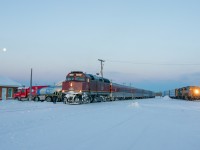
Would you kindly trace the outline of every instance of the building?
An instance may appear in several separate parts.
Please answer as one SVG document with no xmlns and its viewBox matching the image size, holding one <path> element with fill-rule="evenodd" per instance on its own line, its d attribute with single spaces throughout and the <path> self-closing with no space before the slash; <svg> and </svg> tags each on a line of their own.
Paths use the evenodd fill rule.
<svg viewBox="0 0 200 150">
<path fill-rule="evenodd" d="M 1 77 L 0 75 L 0 100 L 2 100 L 13 99 L 14 91 L 16 91 L 18 87 L 23 86 L 19 83 L 17 83 L 17 82 L 10 79 L 6 77 Z"/>
</svg>

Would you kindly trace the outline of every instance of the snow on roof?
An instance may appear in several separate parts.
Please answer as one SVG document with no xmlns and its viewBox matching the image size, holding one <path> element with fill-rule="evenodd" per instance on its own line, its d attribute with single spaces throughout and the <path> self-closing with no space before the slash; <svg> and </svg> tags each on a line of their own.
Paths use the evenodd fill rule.
<svg viewBox="0 0 200 150">
<path fill-rule="evenodd" d="M 4 77 L 0 76 L 0 86 L 13 87 L 18 87 L 23 85 L 19 83 L 8 78 L 9 77 Z"/>
</svg>

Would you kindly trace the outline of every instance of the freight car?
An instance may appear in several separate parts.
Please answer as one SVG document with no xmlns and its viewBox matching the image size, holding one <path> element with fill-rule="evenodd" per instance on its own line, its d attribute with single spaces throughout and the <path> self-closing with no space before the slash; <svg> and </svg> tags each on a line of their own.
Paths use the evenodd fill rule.
<svg viewBox="0 0 200 150">
<path fill-rule="evenodd" d="M 83 73 L 82 71 L 72 71 L 66 76 L 66 80 L 62 83 L 62 90 L 64 94 L 66 94 L 64 98 L 64 103 L 76 104 L 89 103 L 93 102 L 110 101 L 126 99 L 143 98 L 148 98 L 155 97 L 155 93 L 151 91 L 136 88 L 118 84 L 117 83 L 113 83 L 109 80 L 105 78 L 99 77 L 95 75 Z"/>
<path fill-rule="evenodd" d="M 192 100 L 200 100 L 200 87 L 196 86 L 188 86 L 184 87 L 178 88 L 172 90 L 166 91 L 164 92 L 163 96 L 165 96 L 167 95 L 171 98 L 177 99 Z"/>
</svg>

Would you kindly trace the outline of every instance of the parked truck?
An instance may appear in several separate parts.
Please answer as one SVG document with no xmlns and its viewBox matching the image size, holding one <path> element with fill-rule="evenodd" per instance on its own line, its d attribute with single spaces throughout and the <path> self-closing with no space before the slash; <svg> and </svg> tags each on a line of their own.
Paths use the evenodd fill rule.
<svg viewBox="0 0 200 150">
<path fill-rule="evenodd" d="M 29 99 L 30 91 L 30 87 L 19 87 L 18 89 L 14 94 L 14 99 L 23 100 L 28 100 Z M 47 87 L 49 86 L 44 85 L 46 86 L 32 86 L 32 94 L 31 92 L 32 96 L 32 100 L 35 100 L 37 97 L 37 91 L 42 88 Z"/>
<path fill-rule="evenodd" d="M 51 86 L 47 87 L 44 87 L 38 90 L 37 91 L 37 96 L 35 98 L 36 101 L 42 101 L 46 100 L 47 102 L 51 102 L 55 100 L 58 101 L 63 101 L 63 98 L 64 96 L 62 92 L 62 86 Z"/>
</svg>

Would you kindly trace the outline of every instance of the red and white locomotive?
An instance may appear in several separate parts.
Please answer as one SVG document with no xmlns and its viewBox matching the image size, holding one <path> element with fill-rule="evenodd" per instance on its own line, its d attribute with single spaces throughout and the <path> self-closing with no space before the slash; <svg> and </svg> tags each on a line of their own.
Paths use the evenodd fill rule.
<svg viewBox="0 0 200 150">
<path fill-rule="evenodd" d="M 89 103 L 93 102 L 110 101 L 120 99 L 124 99 L 145 98 L 150 98 L 155 96 L 154 92 L 127 86 L 114 83 L 110 82 L 110 80 L 90 74 L 87 74 L 80 71 L 72 71 L 66 76 L 66 80 L 62 83 L 62 92 L 66 94 L 64 98 L 64 103 L 76 104 Z"/>
</svg>

